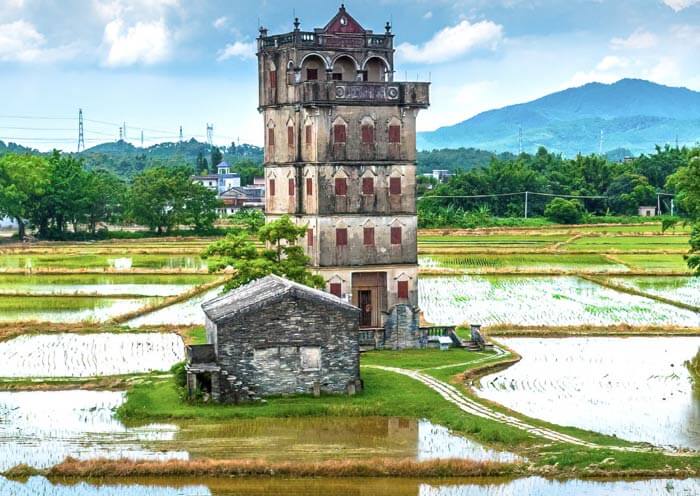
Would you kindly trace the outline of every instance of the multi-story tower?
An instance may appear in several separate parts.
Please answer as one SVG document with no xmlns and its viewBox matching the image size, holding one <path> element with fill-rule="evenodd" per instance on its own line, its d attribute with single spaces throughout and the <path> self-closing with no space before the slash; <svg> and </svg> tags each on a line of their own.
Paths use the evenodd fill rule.
<svg viewBox="0 0 700 496">
<path fill-rule="evenodd" d="M 265 136 L 266 214 L 269 220 L 289 213 L 300 224 L 308 224 L 305 246 L 315 270 L 326 279 L 328 292 L 347 299 L 362 310 L 361 327 L 381 327 L 385 315 L 397 303 L 417 305 L 416 131 L 416 118 L 419 111 L 429 106 L 429 83 L 393 82 L 393 36 L 389 22 L 382 35 L 366 30 L 342 7 L 324 28 L 310 32 L 300 31 L 298 18 L 291 33 L 270 35 L 261 27 L 258 42 L 260 112 L 264 115 Z"/>
</svg>

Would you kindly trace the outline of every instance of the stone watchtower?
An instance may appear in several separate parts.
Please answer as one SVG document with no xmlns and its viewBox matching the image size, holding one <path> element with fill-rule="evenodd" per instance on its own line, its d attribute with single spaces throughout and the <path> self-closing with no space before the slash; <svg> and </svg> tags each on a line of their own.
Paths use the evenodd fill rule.
<svg viewBox="0 0 700 496">
<path fill-rule="evenodd" d="M 327 282 L 327 291 L 351 302 L 361 309 L 360 323 L 363 328 L 382 327 L 387 315 L 397 304 L 417 306 L 416 130 L 416 118 L 419 111 L 429 106 L 429 83 L 394 82 L 393 36 L 389 22 L 382 35 L 366 30 L 342 7 L 324 28 L 301 32 L 298 18 L 294 23 L 294 32 L 271 36 L 261 27 L 258 47 L 260 112 L 264 115 L 265 137 L 266 214 L 269 221 L 288 213 L 297 223 L 309 225 L 304 245 L 313 267 Z"/>
</svg>

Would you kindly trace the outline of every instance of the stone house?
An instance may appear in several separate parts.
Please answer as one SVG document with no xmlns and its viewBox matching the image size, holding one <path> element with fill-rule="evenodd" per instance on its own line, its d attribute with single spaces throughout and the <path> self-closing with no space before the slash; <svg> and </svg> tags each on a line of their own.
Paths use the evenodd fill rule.
<svg viewBox="0 0 700 496">
<path fill-rule="evenodd" d="M 253 400 L 268 396 L 298 394 L 344 393 L 353 394 L 361 389 L 359 366 L 359 309 L 332 295 L 270 274 L 201 305 L 206 316 L 207 345 L 189 346 L 186 366 L 188 391 L 192 397 L 198 389 L 207 392 L 215 402 L 236 403 Z"/>
</svg>

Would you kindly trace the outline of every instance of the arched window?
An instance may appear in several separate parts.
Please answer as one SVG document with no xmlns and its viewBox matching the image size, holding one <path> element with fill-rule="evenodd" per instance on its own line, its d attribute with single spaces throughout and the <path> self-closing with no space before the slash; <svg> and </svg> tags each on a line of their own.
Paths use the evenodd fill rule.
<svg viewBox="0 0 700 496">
<path fill-rule="evenodd" d="M 326 64 L 324 60 L 321 56 L 314 54 L 310 54 L 302 60 L 301 73 L 302 81 L 313 81 L 322 79 L 322 75 L 326 72 Z"/>
<path fill-rule="evenodd" d="M 361 140 L 362 144 L 371 145 L 375 144 L 375 125 L 373 120 L 369 117 L 364 117 L 361 122 Z"/>
<path fill-rule="evenodd" d="M 347 55 L 342 55 L 334 61 L 332 69 L 332 79 L 338 81 L 355 81 L 357 78 L 358 65 L 353 58 Z"/>
<path fill-rule="evenodd" d="M 365 62 L 363 73 L 362 71 L 364 81 L 375 82 L 385 82 L 388 80 L 389 70 L 384 60 L 378 57 L 372 57 Z"/>
</svg>

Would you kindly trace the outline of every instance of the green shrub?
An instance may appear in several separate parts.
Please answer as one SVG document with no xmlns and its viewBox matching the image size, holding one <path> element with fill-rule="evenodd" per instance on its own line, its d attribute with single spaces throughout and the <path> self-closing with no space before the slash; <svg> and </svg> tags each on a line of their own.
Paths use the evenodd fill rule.
<svg viewBox="0 0 700 496">
<path fill-rule="evenodd" d="M 569 200 L 562 198 L 554 198 L 546 207 L 544 212 L 546 217 L 554 222 L 562 224 L 577 224 L 581 223 L 583 216 L 583 209 L 580 203 L 575 200 Z"/>
<path fill-rule="evenodd" d="M 179 388 L 185 388 L 187 384 L 187 376 L 185 368 L 185 362 L 179 362 L 174 365 L 170 370 L 174 377 L 175 382 Z"/>
</svg>

